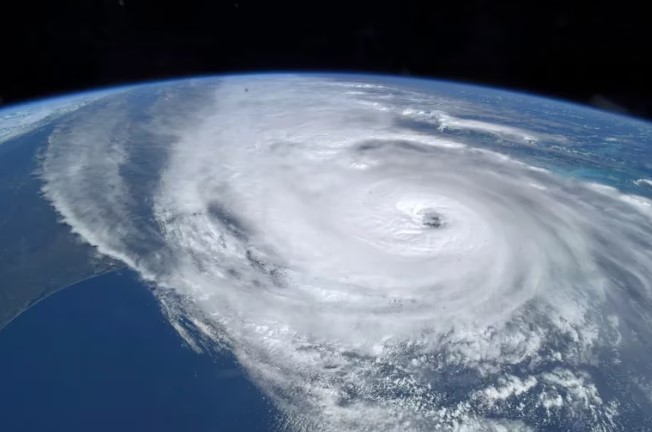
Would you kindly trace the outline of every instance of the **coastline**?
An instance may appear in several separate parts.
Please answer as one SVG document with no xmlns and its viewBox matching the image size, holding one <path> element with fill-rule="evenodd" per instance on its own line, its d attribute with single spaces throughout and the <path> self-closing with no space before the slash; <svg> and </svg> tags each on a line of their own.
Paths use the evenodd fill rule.
<svg viewBox="0 0 652 432">
<path fill-rule="evenodd" d="M 112 266 L 97 273 L 78 279 L 73 282 L 54 289 L 39 297 L 32 300 L 14 316 L 4 323 L 0 324 L 0 333 L 8 326 L 18 318 L 33 307 L 38 304 L 56 294 L 62 291 L 92 279 L 125 269 L 126 265 L 120 265 L 116 267 Z"/>
</svg>

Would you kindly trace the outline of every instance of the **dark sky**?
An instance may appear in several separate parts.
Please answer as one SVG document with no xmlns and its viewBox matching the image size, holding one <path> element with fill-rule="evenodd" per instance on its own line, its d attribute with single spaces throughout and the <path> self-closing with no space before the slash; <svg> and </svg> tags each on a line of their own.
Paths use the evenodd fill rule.
<svg viewBox="0 0 652 432">
<path fill-rule="evenodd" d="M 520 7 L 497 1 L 463 0 L 419 2 L 403 1 L 386 2 L 266 1 L 165 1 L 106 0 L 54 1 L 6 0 L 0 4 L 0 36 L 3 43 L 0 64 L 0 97 L 4 103 L 95 87 L 163 78 L 240 71 L 309 70 L 369 71 L 444 78 L 499 86 L 570 99 L 652 118 L 651 66 L 652 19 L 642 6 L 622 1 L 593 1 L 584 3 L 567 1 L 520 2 Z"/>
</svg>

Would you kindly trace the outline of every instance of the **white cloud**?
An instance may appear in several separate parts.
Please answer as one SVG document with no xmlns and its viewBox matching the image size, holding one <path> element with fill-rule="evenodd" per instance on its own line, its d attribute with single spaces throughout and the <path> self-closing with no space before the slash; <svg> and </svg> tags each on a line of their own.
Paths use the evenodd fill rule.
<svg viewBox="0 0 652 432">
<path fill-rule="evenodd" d="M 563 360 L 574 365 L 590 361 L 604 325 L 600 308 L 617 300 L 622 311 L 628 304 L 612 294 L 618 288 L 604 262 L 637 279 L 642 296 L 650 296 L 652 251 L 631 242 L 652 242 L 647 216 L 615 189 L 597 189 L 555 175 L 493 152 L 479 151 L 435 133 L 428 135 L 397 124 L 396 117 L 422 112 L 407 99 L 386 99 L 387 88 L 296 77 L 240 77 L 202 83 L 206 89 L 187 121 L 179 122 L 171 108 L 156 118 L 156 125 L 168 125 L 154 140 L 131 142 L 132 137 L 155 128 L 133 122 L 120 102 L 57 131 L 52 137 L 44 167 L 45 193 L 73 229 L 102 252 L 124 261 L 162 289 L 158 291 L 171 319 L 186 316 L 211 339 L 228 344 L 253 380 L 286 412 L 294 430 L 352 430 L 369 431 L 410 430 L 528 430 L 523 421 L 484 419 L 480 408 L 532 392 L 540 383 L 572 390 L 574 408 L 596 414 L 608 409 L 588 377 L 559 371 L 535 377 L 511 375 L 456 402 L 447 401 L 447 375 L 470 370 L 482 377 L 503 377 L 503 368 Z M 449 127 L 484 129 L 508 137 L 531 137 L 530 133 L 480 121 L 462 122 L 450 118 Z M 133 152 L 148 152 L 165 160 L 150 172 L 132 164 Z M 135 172 L 158 187 L 145 197 L 138 195 L 138 184 L 124 172 Z M 572 341 L 567 348 L 546 352 L 547 343 L 560 337 Z M 556 392 L 540 400 L 549 411 L 558 406 Z M 143 207 L 152 216 L 140 218 Z"/>
</svg>

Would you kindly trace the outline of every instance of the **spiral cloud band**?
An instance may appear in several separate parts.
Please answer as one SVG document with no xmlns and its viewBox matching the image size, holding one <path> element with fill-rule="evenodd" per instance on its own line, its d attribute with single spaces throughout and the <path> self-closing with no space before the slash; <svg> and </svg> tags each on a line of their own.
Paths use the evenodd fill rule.
<svg viewBox="0 0 652 432">
<path fill-rule="evenodd" d="M 631 360 L 650 354 L 652 267 L 652 205 L 645 198 L 550 171 L 509 153 L 509 148 L 540 148 L 545 143 L 567 144 L 562 125 L 553 134 L 527 124 L 509 124 L 480 101 L 404 86 L 339 78 L 260 76 L 191 81 L 166 85 L 161 90 L 137 89 L 86 107 L 52 133 L 43 162 L 44 193 L 72 230 L 103 253 L 125 262 L 153 285 L 168 316 L 192 346 L 220 345 L 231 350 L 251 378 L 283 411 L 282 428 L 301 431 L 552 430 L 567 421 L 597 430 L 621 429 L 634 408 L 622 402 L 626 384 L 652 401 L 652 384 L 630 379 L 647 371 L 645 362 Z"/>
</svg>

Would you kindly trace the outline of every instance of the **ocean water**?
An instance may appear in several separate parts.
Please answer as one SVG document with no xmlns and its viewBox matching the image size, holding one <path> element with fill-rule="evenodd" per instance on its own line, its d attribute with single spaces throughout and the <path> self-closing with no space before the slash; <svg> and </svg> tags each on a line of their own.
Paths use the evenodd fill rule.
<svg viewBox="0 0 652 432">
<path fill-rule="evenodd" d="M 252 385 L 232 357 L 226 353 L 220 357 L 199 354 L 189 349 L 162 314 L 153 295 L 130 271 L 120 271 L 97 276 L 62 290 L 35 305 L 12 322 L 0 332 L 0 431 L 38 430 L 80 431 L 228 431 L 253 431 L 273 429 L 277 413 L 256 387 Z"/>
</svg>

